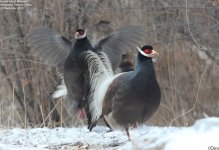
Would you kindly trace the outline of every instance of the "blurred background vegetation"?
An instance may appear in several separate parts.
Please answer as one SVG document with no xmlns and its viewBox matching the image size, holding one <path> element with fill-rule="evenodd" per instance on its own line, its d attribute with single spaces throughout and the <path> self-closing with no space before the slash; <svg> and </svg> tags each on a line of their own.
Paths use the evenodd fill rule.
<svg viewBox="0 0 219 150">
<path fill-rule="evenodd" d="M 61 81 L 60 77 L 54 68 L 48 66 L 34 57 L 32 55 L 26 41 L 25 37 L 30 30 L 38 26 L 48 26 L 70 39 L 74 38 L 75 29 L 81 26 L 88 29 L 88 37 L 97 37 L 100 35 L 104 35 L 126 25 L 133 24 L 143 25 L 148 34 L 144 44 L 151 44 L 160 54 L 160 58 L 155 65 L 157 76 L 162 92 L 162 98 L 161 105 L 156 115 L 149 120 L 148 124 L 169 126 L 168 125 L 186 126 L 191 124 L 197 119 L 209 116 L 219 116 L 219 65 L 219 0 L 119 0 L 67 0 L 63 1 L 59 0 L 31 0 L 32 6 L 22 10 L 1 10 L 0 17 L 0 127 L 26 127 L 31 126 L 35 127 L 71 126 L 77 124 L 78 120 L 73 119 L 67 115 L 62 99 L 52 99 L 51 95 Z M 127 59 L 134 63 L 136 49 Z"/>
</svg>

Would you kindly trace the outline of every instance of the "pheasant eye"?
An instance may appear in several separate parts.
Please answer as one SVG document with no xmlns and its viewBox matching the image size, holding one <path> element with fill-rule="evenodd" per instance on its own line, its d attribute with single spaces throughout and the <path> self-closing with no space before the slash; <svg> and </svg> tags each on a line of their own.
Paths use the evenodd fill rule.
<svg viewBox="0 0 219 150">
<path fill-rule="evenodd" d="M 149 54 L 153 53 L 151 52 L 153 51 L 149 49 L 145 49 L 144 51 L 143 49 L 144 53 Z"/>
</svg>

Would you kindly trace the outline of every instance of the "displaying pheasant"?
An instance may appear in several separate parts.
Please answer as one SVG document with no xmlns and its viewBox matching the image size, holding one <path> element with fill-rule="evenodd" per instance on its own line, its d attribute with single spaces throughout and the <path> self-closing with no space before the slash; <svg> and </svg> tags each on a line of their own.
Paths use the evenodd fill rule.
<svg viewBox="0 0 219 150">
<path fill-rule="evenodd" d="M 158 57 L 158 53 L 150 46 L 145 45 L 140 50 L 138 47 L 137 62 L 134 71 L 125 72 L 115 75 L 113 73 L 109 62 L 106 55 L 99 56 L 91 52 L 87 55 L 87 59 L 89 63 L 90 73 L 91 77 L 91 94 L 89 103 L 91 115 L 91 124 L 89 127 L 90 131 L 93 127 L 92 124 L 96 124 L 99 118 L 102 116 L 108 125 L 113 129 L 121 128 L 126 130 L 129 139 L 130 141 L 130 136 L 128 130 L 130 126 L 136 126 L 136 124 L 140 124 L 145 122 L 152 116 L 159 106 L 160 102 L 161 94 L 159 86 L 157 81 L 153 64 L 153 60 L 154 60 Z"/>
<path fill-rule="evenodd" d="M 72 42 L 63 36 L 57 33 L 51 29 L 47 27 L 39 27 L 31 31 L 27 37 L 28 43 L 31 49 L 32 49 L 32 53 L 51 66 L 56 66 L 63 75 L 64 79 L 64 85 L 60 86 L 60 90 L 55 93 L 54 97 L 66 96 L 64 102 L 68 113 L 73 116 L 78 110 L 83 117 L 82 109 L 85 108 L 88 110 L 87 103 L 89 94 L 90 86 L 90 81 L 88 67 L 85 58 L 87 54 L 83 52 L 90 51 L 97 53 L 103 51 L 109 58 L 112 65 L 114 71 L 119 65 L 122 59 L 122 56 L 126 54 L 131 49 L 142 42 L 145 32 L 143 28 L 139 26 L 128 26 L 115 31 L 101 39 L 94 45 L 92 45 L 86 34 L 86 30 L 81 29 L 77 29 L 75 33 L 75 38 L 74 42 Z M 88 124 L 90 123 L 90 115 L 87 110 Z"/>
</svg>

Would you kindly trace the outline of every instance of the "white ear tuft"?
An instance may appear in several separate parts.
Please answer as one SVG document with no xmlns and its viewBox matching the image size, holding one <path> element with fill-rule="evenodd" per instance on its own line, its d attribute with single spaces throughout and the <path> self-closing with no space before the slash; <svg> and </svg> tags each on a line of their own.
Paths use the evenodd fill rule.
<svg viewBox="0 0 219 150">
<path fill-rule="evenodd" d="M 144 53 L 138 46 L 137 49 L 142 55 L 147 57 L 151 57 L 151 55 Z"/>
<path fill-rule="evenodd" d="M 86 37 L 87 33 L 87 29 L 85 29 L 84 34 Z"/>
</svg>

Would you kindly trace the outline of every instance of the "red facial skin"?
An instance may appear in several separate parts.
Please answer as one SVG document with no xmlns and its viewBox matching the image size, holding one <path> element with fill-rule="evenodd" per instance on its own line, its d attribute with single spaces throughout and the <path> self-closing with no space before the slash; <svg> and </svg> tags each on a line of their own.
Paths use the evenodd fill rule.
<svg viewBox="0 0 219 150">
<path fill-rule="evenodd" d="M 149 49 L 145 49 L 144 51 L 143 49 L 144 53 L 149 54 L 153 53 L 151 52 L 153 51 Z"/>
<path fill-rule="evenodd" d="M 78 35 L 83 35 L 85 33 L 82 31 L 77 32 L 80 34 Z"/>
</svg>

